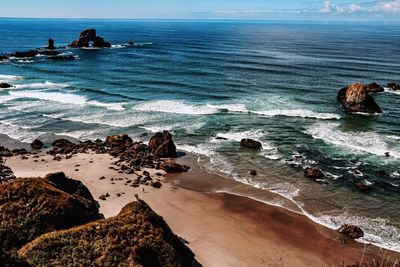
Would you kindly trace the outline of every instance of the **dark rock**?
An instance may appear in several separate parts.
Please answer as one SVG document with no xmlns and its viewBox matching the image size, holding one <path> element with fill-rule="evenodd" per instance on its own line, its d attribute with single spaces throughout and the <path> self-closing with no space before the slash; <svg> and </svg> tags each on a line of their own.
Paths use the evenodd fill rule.
<svg viewBox="0 0 400 267">
<path fill-rule="evenodd" d="M 41 55 L 50 56 L 55 56 L 61 54 L 61 52 L 52 50 L 41 50 L 43 51 L 39 51 L 40 56 Z"/>
<path fill-rule="evenodd" d="M 162 133 L 160 132 L 155 134 L 150 140 L 148 146 L 149 152 L 157 155 L 160 157 L 168 157 L 175 158 L 177 157 L 176 148 L 176 147 L 172 139 L 172 135 L 167 131 L 163 131 Z"/>
<path fill-rule="evenodd" d="M 176 173 L 187 172 L 190 168 L 189 166 L 181 165 L 176 163 L 170 162 L 165 162 L 161 164 L 160 168 L 166 172 L 169 173 Z"/>
<path fill-rule="evenodd" d="M 31 58 L 37 56 L 39 54 L 38 50 L 29 50 L 31 51 L 19 52 L 18 51 L 13 54 L 12 55 L 17 58 Z"/>
<path fill-rule="evenodd" d="M 2 55 L 0 55 L 0 61 L 3 61 L 8 59 L 8 56 Z"/>
<path fill-rule="evenodd" d="M 248 148 L 256 149 L 260 149 L 262 148 L 262 144 L 260 142 L 250 139 L 242 139 L 241 141 L 241 145 Z"/>
<path fill-rule="evenodd" d="M 48 60 L 58 61 L 67 60 L 74 60 L 76 59 L 75 56 L 71 55 L 60 55 L 56 56 L 52 56 L 48 57 Z"/>
<path fill-rule="evenodd" d="M 394 91 L 400 90 L 400 85 L 396 83 L 388 83 L 387 86 L 388 87 L 392 89 Z"/>
<path fill-rule="evenodd" d="M 337 99 L 342 105 L 346 112 L 351 112 L 374 113 L 382 113 L 382 111 L 378 105 L 374 100 L 368 93 L 367 89 L 363 84 L 359 83 L 355 83 L 347 87 L 340 90 L 338 94 Z"/>
<path fill-rule="evenodd" d="M 96 30 L 94 29 L 88 29 L 82 32 L 81 31 L 80 37 L 76 40 L 70 43 L 69 46 L 76 48 L 90 47 L 107 48 L 111 47 L 111 44 L 107 42 L 101 37 L 97 36 Z"/>
<path fill-rule="evenodd" d="M 43 148 L 44 144 L 44 143 L 37 139 L 36 139 L 31 143 L 31 147 L 34 149 L 37 149 L 38 150 L 42 148 Z"/>
<path fill-rule="evenodd" d="M 365 86 L 366 89 L 368 93 L 378 93 L 383 92 L 385 91 L 383 87 L 374 82 L 375 83 L 373 83 L 366 85 Z"/>
<path fill-rule="evenodd" d="M 338 232 L 347 236 L 353 239 L 357 239 L 363 237 L 364 235 L 364 233 L 361 228 L 358 227 L 353 225 L 345 224 L 344 224 L 337 230 Z"/>
<path fill-rule="evenodd" d="M 365 184 L 367 183 L 361 182 L 357 182 L 355 185 L 359 190 L 364 192 L 368 192 L 372 190 L 372 186 L 370 185 Z"/>
<path fill-rule="evenodd" d="M 316 179 L 324 178 L 325 176 L 322 172 L 322 171 L 317 168 L 312 167 L 308 167 L 304 169 L 304 176 L 309 178 Z"/>
<path fill-rule="evenodd" d="M 155 188 L 161 188 L 162 186 L 161 182 L 157 181 L 151 184 L 151 186 Z"/>
<path fill-rule="evenodd" d="M 384 177 L 390 177 L 390 174 L 384 170 L 379 170 L 375 172 L 377 176 Z"/>
<path fill-rule="evenodd" d="M 7 83 L 0 83 L 0 88 L 5 89 L 13 87 L 11 86 L 13 85 L 11 85 Z"/>
<path fill-rule="evenodd" d="M 255 176 L 257 175 L 257 171 L 255 170 L 251 170 L 250 173 L 250 175 Z"/>
<path fill-rule="evenodd" d="M 221 137 L 215 137 L 216 140 L 229 140 L 227 138 Z"/>
<path fill-rule="evenodd" d="M 54 44 L 54 42 L 55 44 L 54 39 L 50 39 L 52 38 L 48 39 L 48 46 L 45 48 L 50 49 L 56 49 L 56 48 Z"/>
<path fill-rule="evenodd" d="M 54 147 L 64 147 L 68 146 L 73 145 L 73 143 L 66 139 L 58 139 L 56 140 L 52 143 L 53 148 Z"/>
</svg>

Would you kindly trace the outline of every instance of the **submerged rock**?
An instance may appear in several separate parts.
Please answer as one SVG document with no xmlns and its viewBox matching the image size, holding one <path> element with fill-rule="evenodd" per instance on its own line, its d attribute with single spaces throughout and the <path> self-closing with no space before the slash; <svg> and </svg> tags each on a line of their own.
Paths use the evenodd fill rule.
<svg viewBox="0 0 400 267">
<path fill-rule="evenodd" d="M 340 90 L 338 94 L 337 99 L 342 105 L 346 112 L 351 112 L 374 113 L 382 113 L 381 109 L 371 96 L 368 93 L 366 86 L 360 83 L 354 83 L 347 87 Z"/>
<path fill-rule="evenodd" d="M 111 44 L 110 43 L 105 41 L 102 37 L 98 36 L 95 29 L 87 29 L 81 33 L 79 38 L 69 44 L 70 47 L 79 48 L 91 47 L 104 48 L 110 48 Z"/>
<path fill-rule="evenodd" d="M 13 87 L 11 86 L 13 85 L 11 85 L 7 83 L 0 83 L 0 88 L 5 89 Z"/>
<path fill-rule="evenodd" d="M 57 55 L 59 56 L 54 56 L 48 57 L 48 60 L 58 61 L 67 60 L 74 60 L 76 59 L 75 56 L 71 55 Z"/>
<path fill-rule="evenodd" d="M 242 146 L 249 148 L 256 149 L 260 149 L 262 148 L 262 144 L 260 142 L 250 139 L 242 139 L 240 143 L 241 143 Z"/>
<path fill-rule="evenodd" d="M 372 190 L 372 186 L 373 185 L 367 184 L 364 182 L 357 182 L 355 185 L 358 190 L 359 188 L 359 190 L 364 192 L 368 192 Z"/>
<path fill-rule="evenodd" d="M 164 220 L 159 216 L 142 200 L 126 205 L 117 216 L 105 220 L 101 220 L 65 231 L 55 232 L 43 235 L 33 242 L 28 244 L 18 251 L 18 254 L 33 266 L 70 266 L 72 261 L 74 266 L 88 266 L 94 263 L 98 266 L 147 266 L 151 267 L 172 266 L 200 266 L 195 259 L 194 254 L 171 230 Z"/>
<path fill-rule="evenodd" d="M 345 224 L 344 224 L 337 230 L 338 232 L 347 236 L 353 239 L 357 239 L 363 237 L 364 235 L 364 233 L 361 228 L 358 227 L 353 225 Z"/>
<path fill-rule="evenodd" d="M 28 51 L 20 52 L 18 51 L 11 55 L 17 58 L 31 58 L 37 56 L 39 54 L 38 50 L 32 50 Z"/>
<path fill-rule="evenodd" d="M 8 56 L 2 55 L 0 55 L 0 61 L 8 60 Z"/>
<path fill-rule="evenodd" d="M 159 132 L 154 135 L 150 140 L 148 146 L 149 152 L 157 155 L 160 157 L 166 157 L 177 158 L 176 147 L 172 139 L 172 135 L 167 131 L 162 131 L 164 132 Z"/>
<path fill-rule="evenodd" d="M 393 91 L 397 91 L 400 90 L 400 85 L 396 83 L 388 83 L 387 86 L 388 87 L 392 89 Z"/>
<path fill-rule="evenodd" d="M 38 150 L 42 148 L 43 148 L 44 144 L 43 142 L 37 139 L 36 139 L 31 143 L 31 147 L 34 149 L 37 149 Z"/>
<path fill-rule="evenodd" d="M 53 56 L 61 54 L 61 52 L 52 50 L 43 50 L 38 52 L 40 53 L 38 54 L 48 56 Z"/>
</svg>

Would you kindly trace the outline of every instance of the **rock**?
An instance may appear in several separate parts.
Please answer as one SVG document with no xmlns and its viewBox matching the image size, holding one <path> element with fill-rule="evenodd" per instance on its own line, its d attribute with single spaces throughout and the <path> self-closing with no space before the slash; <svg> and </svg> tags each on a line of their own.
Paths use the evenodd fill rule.
<svg viewBox="0 0 400 267">
<path fill-rule="evenodd" d="M 202 266 L 196 263 L 193 252 L 174 234 L 163 218 L 158 216 L 142 199 L 125 206 L 117 216 L 98 221 L 85 225 L 43 235 L 18 251 L 20 256 L 33 266 L 89 266 L 93 265 L 100 266 L 143 266 L 147 267 L 170 266 Z"/>
<path fill-rule="evenodd" d="M 40 56 L 41 55 L 50 56 L 55 56 L 61 54 L 61 52 L 52 50 L 41 50 L 43 51 L 39 51 Z"/>
<path fill-rule="evenodd" d="M 75 56 L 71 55 L 60 55 L 56 56 L 52 56 L 48 57 L 48 60 L 58 61 L 67 60 L 74 60 L 76 59 Z"/>
<path fill-rule="evenodd" d="M 153 183 L 152 182 L 151 186 L 158 189 L 159 188 L 163 187 L 162 186 L 161 182 L 157 181 Z"/>
<path fill-rule="evenodd" d="M 177 157 L 176 148 L 176 147 L 172 139 L 172 135 L 167 131 L 163 131 L 162 133 L 160 132 L 156 133 L 150 140 L 148 146 L 149 152 L 157 155 L 160 157 L 168 157 L 175 158 Z"/>
<path fill-rule="evenodd" d="M 388 87 L 392 89 L 394 91 L 400 90 L 400 85 L 396 83 L 388 83 L 387 86 Z"/>
<path fill-rule="evenodd" d="M 251 170 L 250 173 L 250 175 L 255 176 L 257 175 L 257 171 L 255 170 Z"/>
<path fill-rule="evenodd" d="M 11 85 L 7 83 L 0 83 L 0 88 L 5 89 L 13 87 L 11 86 L 13 85 Z"/>
<path fill-rule="evenodd" d="M 337 230 L 338 232 L 347 236 L 353 239 L 357 239 L 363 237 L 364 235 L 364 233 L 361 228 L 358 227 L 353 225 L 345 224 L 344 224 Z"/>
<path fill-rule="evenodd" d="M 368 93 L 378 93 L 383 92 L 385 91 L 383 87 L 374 82 L 375 83 L 373 83 L 366 85 L 365 86 L 366 89 Z"/>
<path fill-rule="evenodd" d="M 94 29 L 88 29 L 82 32 L 81 31 L 80 37 L 76 40 L 70 43 L 69 46 L 76 48 L 91 47 L 103 48 L 107 48 L 111 47 L 111 44 L 107 42 L 101 37 L 97 36 L 96 30 Z"/>
<path fill-rule="evenodd" d="M 374 100 L 368 93 L 367 89 L 363 84 L 359 83 L 354 83 L 347 87 L 340 90 L 338 94 L 337 99 L 342 105 L 346 112 L 351 112 L 374 113 L 382 113 L 382 111 L 378 105 Z"/>
<path fill-rule="evenodd" d="M 54 39 L 50 39 L 52 38 L 48 39 L 48 46 L 45 48 L 50 49 L 56 49 L 56 48 L 54 44 L 54 42 L 55 44 Z"/>
<path fill-rule="evenodd" d="M 64 147 L 72 145 L 73 143 L 66 139 L 59 139 L 55 140 L 52 144 L 53 147 Z"/>
<path fill-rule="evenodd" d="M 31 51 L 19 52 L 18 51 L 13 54 L 14 57 L 19 58 L 31 58 L 37 56 L 39 54 L 38 50 L 29 50 Z"/>
<path fill-rule="evenodd" d="M 72 195 L 55 186 L 56 185 L 46 179 L 36 178 L 20 178 L 6 183 L 0 184 L 0 199 L 1 207 L 0 212 L 1 224 L 0 231 L 1 249 L 12 251 L 31 241 L 41 235 L 48 232 L 65 229 L 84 224 L 104 217 L 98 211 L 98 207 L 93 200 L 85 198 L 76 194 Z"/>
<path fill-rule="evenodd" d="M 316 179 L 324 178 L 325 176 L 322 172 L 322 171 L 317 168 L 312 167 L 308 167 L 304 169 L 304 176 L 309 178 Z"/>
<path fill-rule="evenodd" d="M 363 182 L 357 182 L 355 185 L 359 190 L 364 192 L 368 192 L 372 190 L 372 186 L 367 184 Z"/>
<path fill-rule="evenodd" d="M 242 139 L 241 142 L 240 142 L 242 146 L 253 149 L 260 149 L 262 148 L 262 144 L 260 142 L 250 139 Z"/>
<path fill-rule="evenodd" d="M 190 168 L 189 166 L 181 165 L 176 163 L 170 162 L 165 162 L 161 164 L 160 168 L 166 172 L 169 173 L 176 173 L 187 172 Z"/>
<path fill-rule="evenodd" d="M 8 56 L 2 55 L 0 55 L 0 61 L 8 60 Z"/>
<path fill-rule="evenodd" d="M 42 148 L 43 148 L 44 144 L 44 143 L 37 139 L 36 139 L 31 143 L 31 147 L 34 149 L 37 149 L 38 150 Z"/>
</svg>

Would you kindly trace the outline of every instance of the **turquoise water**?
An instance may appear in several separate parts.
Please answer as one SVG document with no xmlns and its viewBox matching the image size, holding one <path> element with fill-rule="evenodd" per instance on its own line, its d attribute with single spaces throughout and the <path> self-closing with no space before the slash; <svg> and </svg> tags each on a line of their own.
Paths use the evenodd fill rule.
<svg viewBox="0 0 400 267">
<path fill-rule="evenodd" d="M 364 240 L 400 250 L 400 107 L 400 94 L 389 90 L 374 97 L 385 112 L 381 115 L 344 114 L 336 100 L 337 90 L 352 82 L 376 82 L 383 85 L 393 81 L 400 82 L 400 28 L 398 23 L 376 24 L 372 23 L 236 22 L 90 20 L 16 20 L 0 19 L 0 54 L 20 50 L 27 50 L 45 45 L 49 37 L 55 38 L 57 45 L 64 46 L 77 37 L 81 30 L 92 27 L 114 46 L 110 49 L 92 50 L 60 49 L 63 53 L 78 55 L 78 61 L 51 62 L 42 57 L 0 63 L 0 80 L 15 85 L 12 89 L 0 91 L 0 132 L 18 140 L 29 141 L 48 133 L 71 136 L 82 139 L 103 138 L 109 134 L 127 133 L 139 139 L 145 134 L 165 129 L 172 131 L 179 148 L 208 157 L 210 161 L 202 162 L 204 168 L 255 187 L 273 191 L 292 199 L 313 219 L 332 227 L 347 222 L 358 224 L 368 233 Z M 325 171 L 327 184 L 320 184 L 303 177 L 302 172 L 305 166 L 315 166 Z M 265 149 L 256 152 L 241 148 L 237 142 L 246 137 L 261 140 Z M 366 193 L 356 191 L 354 184 L 358 181 L 372 183 L 373 191 Z M 250 169 L 257 169 L 259 175 L 253 178 L 248 174 Z M 382 177 L 375 173 L 382 169 L 390 175 Z M 132 47 L 126 44 L 131 40 L 136 43 Z M 384 152 L 390 152 L 391 158 L 384 157 Z M 214 137 L 223 137 L 228 140 L 218 140 Z"/>
</svg>

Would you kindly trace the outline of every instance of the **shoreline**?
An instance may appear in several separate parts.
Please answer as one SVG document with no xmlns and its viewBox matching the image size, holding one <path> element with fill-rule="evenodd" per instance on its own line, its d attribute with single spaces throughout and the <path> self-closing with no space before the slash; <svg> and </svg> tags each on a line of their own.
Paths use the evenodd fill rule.
<svg viewBox="0 0 400 267">
<path fill-rule="evenodd" d="M 186 164 L 192 167 L 188 173 L 170 174 L 159 176 L 163 186 L 159 189 L 148 187 L 132 188 L 126 182 L 132 175 L 118 173 L 110 168 L 113 158 L 107 154 L 78 154 L 70 159 L 54 161 L 51 156 L 40 154 L 23 161 L 17 155 L 6 162 L 13 170 L 17 177 L 39 177 L 51 172 L 63 171 L 70 177 L 82 181 L 100 203 L 100 210 L 107 218 L 116 215 L 124 205 L 134 200 L 135 193 L 148 203 L 159 215 L 163 216 L 175 233 L 189 241 L 189 246 L 196 254 L 198 260 L 206 266 L 238 266 L 282 265 L 319 266 L 358 263 L 362 257 L 366 263 L 380 258 L 381 248 L 346 239 L 335 231 L 313 221 L 306 216 L 295 206 L 288 208 L 268 204 L 257 199 L 253 199 L 244 195 L 237 195 L 233 192 L 221 192 L 224 187 L 236 192 L 257 191 L 249 186 L 207 172 L 201 169 L 196 160 L 198 156 L 188 153 L 176 161 L 181 164 Z M 260 189 L 260 195 L 276 200 L 277 194 Z M 400 258 L 400 252 L 386 251 L 393 258 Z M 106 201 L 98 200 L 99 196 L 106 193 L 111 195 Z M 155 176 L 160 171 L 145 169 Z M 118 179 L 109 180 L 118 175 Z"/>
</svg>

